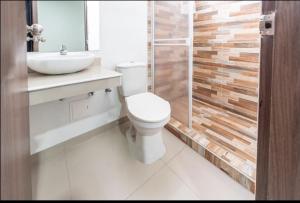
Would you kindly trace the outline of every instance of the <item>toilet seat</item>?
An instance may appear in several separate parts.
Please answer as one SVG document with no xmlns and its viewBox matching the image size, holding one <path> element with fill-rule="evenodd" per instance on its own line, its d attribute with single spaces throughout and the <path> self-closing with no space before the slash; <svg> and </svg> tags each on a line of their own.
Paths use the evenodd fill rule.
<svg viewBox="0 0 300 203">
<path fill-rule="evenodd" d="M 142 122 L 151 123 L 156 123 L 161 122 L 169 118 L 171 112 L 170 103 L 152 93 L 146 92 L 147 93 L 143 93 L 131 96 L 126 98 L 126 101 L 128 112 L 131 116 L 138 120 Z"/>
</svg>

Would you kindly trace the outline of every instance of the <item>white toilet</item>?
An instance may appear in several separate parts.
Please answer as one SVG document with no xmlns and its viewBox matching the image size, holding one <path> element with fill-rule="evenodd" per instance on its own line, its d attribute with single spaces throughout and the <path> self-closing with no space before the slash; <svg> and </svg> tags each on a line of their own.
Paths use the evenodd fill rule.
<svg viewBox="0 0 300 203">
<path fill-rule="evenodd" d="M 131 127 L 127 131 L 126 135 L 129 143 L 129 147 L 131 152 L 137 159 L 146 164 L 150 164 L 161 158 L 165 153 L 166 149 L 163 141 L 161 132 L 163 127 L 169 122 L 171 110 L 169 102 L 147 91 L 147 67 L 144 63 L 131 62 L 125 63 L 117 65 L 117 71 L 122 72 L 122 86 L 120 89 L 120 94 L 125 97 L 128 118 L 131 122 Z"/>
</svg>

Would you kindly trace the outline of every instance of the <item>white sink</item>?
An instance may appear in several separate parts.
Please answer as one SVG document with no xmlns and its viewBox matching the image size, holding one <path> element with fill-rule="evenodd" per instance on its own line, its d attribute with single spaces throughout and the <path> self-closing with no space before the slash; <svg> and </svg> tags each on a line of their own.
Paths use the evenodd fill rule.
<svg viewBox="0 0 300 203">
<path fill-rule="evenodd" d="M 27 56 L 27 66 L 31 69 L 37 72 L 45 74 L 64 74 L 77 72 L 82 70 L 90 66 L 94 61 L 95 57 L 92 53 L 84 52 L 70 52 L 66 54 L 68 55 L 60 55 L 60 53 L 28 53 Z"/>
</svg>

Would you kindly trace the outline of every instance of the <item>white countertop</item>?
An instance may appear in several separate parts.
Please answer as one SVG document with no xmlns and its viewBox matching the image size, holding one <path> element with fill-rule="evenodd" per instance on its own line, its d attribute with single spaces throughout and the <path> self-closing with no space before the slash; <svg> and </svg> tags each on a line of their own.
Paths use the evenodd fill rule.
<svg viewBox="0 0 300 203">
<path fill-rule="evenodd" d="M 28 74 L 28 91 L 30 92 L 42 90 L 52 88 L 63 86 L 71 85 L 81 83 L 98 80 L 108 79 L 109 78 L 120 77 L 122 74 L 115 71 L 109 70 L 102 68 L 101 68 L 100 64 L 97 64 L 97 63 L 82 71 L 76 73 L 60 75 L 47 75 L 41 74 L 34 72 Z"/>
</svg>

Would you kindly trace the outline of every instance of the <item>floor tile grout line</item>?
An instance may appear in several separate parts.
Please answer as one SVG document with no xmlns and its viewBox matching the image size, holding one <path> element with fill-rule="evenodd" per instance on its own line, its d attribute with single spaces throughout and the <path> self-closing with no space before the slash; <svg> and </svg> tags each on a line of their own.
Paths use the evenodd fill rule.
<svg viewBox="0 0 300 203">
<path fill-rule="evenodd" d="M 182 181 L 195 196 L 200 200 L 202 200 L 200 196 L 200 194 L 198 194 L 198 192 L 189 186 L 184 179 L 179 176 L 181 175 L 177 175 L 179 174 L 170 166 L 170 163 L 168 163 L 167 166 L 178 178 Z M 186 146 L 185 150 L 189 150 L 191 148 L 187 147 Z M 208 163 L 210 164 L 214 167 L 217 167 L 212 164 L 212 163 Z M 197 152 L 193 151 L 191 152 L 195 153 Z M 184 151 L 183 149 L 181 153 Z"/>
<path fill-rule="evenodd" d="M 167 166 L 173 173 L 175 173 L 178 178 L 190 189 L 193 193 L 194 194 L 199 198 L 200 201 L 201 199 L 200 194 L 198 194 L 198 192 L 189 186 L 184 179 L 180 177 L 180 176 L 170 165 L 170 163 L 168 163 Z M 188 147 L 186 147 L 185 150 L 193 150 L 190 152 L 198 154 L 196 153 L 198 152 L 192 151 L 194 150 Z M 215 165 L 206 160 L 204 161 L 206 161 L 211 165 L 213 166 L 211 167 L 216 167 Z M 244 190 L 245 188 L 248 192 L 252 193 L 252 192 L 248 190 L 245 187 Z M 234 180 L 230 178 L 230 180 L 235 182 Z M 243 187 L 242 184 L 241 187 Z M 181 152 L 182 153 L 184 150 Z"/>
<path fill-rule="evenodd" d="M 128 199 L 148 182 L 156 175 L 166 168 L 168 163 L 175 159 L 177 156 L 187 148 L 187 147 L 183 142 L 183 145 L 179 147 L 180 149 L 172 155 L 169 159 L 169 160 L 164 161 L 163 159 L 158 160 L 161 161 L 161 165 L 154 171 L 154 173 L 147 178 L 138 185 L 133 191 L 134 192 L 129 192 L 129 195 L 124 199 Z M 66 176 L 68 183 L 68 188 L 69 194 L 68 196 L 72 201 L 74 197 L 74 193 L 72 193 L 72 186 L 71 175 L 70 170 L 73 168 L 70 168 L 70 164 L 69 166 L 70 160 L 68 159 L 68 155 L 70 151 L 70 148 L 68 148 L 72 145 L 68 145 L 69 142 L 65 142 L 67 143 L 62 143 L 61 155 L 63 156 L 64 167 L 67 173 Z M 102 135 L 101 138 L 103 137 Z"/>
<path fill-rule="evenodd" d="M 201 199 L 196 191 L 189 186 L 177 173 L 174 169 L 173 170 L 171 166 L 170 168 L 170 165 L 171 161 L 167 164 L 166 165 L 176 176 L 177 177 L 182 181 L 185 186 L 187 186 L 188 190 L 189 189 L 200 201 Z M 181 152 L 182 154 L 184 150 L 188 148 L 186 148 L 180 152 L 181 155 Z M 176 156 L 179 156 L 179 153 L 178 155 Z M 175 158 L 174 156 L 174 158 L 173 161 Z"/>
<path fill-rule="evenodd" d="M 171 172 L 185 185 L 192 193 L 193 194 L 200 200 L 200 198 L 198 194 L 199 193 L 197 193 L 182 179 L 169 165 L 165 166 L 169 169 L 170 169 Z"/>
<path fill-rule="evenodd" d="M 126 197 L 125 200 L 129 200 L 127 199 L 129 198 L 141 188 L 147 183 L 156 175 L 166 167 L 167 167 L 167 164 L 165 163 L 161 160 L 160 161 L 162 162 L 162 166 L 147 179 L 142 183 L 140 184 L 142 185 L 137 186 L 137 188 Z"/>
<path fill-rule="evenodd" d="M 185 151 L 183 150 L 187 147 L 186 146 L 182 146 L 184 147 L 178 152 L 170 159 L 168 161 L 164 161 L 162 158 L 161 160 L 163 164 L 161 168 L 157 171 L 155 173 L 139 186 L 136 189 L 136 190 L 129 194 L 130 195 L 126 197 L 125 200 L 129 200 L 127 199 L 129 198 L 133 195 L 141 188 L 147 183 L 156 175 L 165 168 L 169 168 L 168 165 L 169 162 L 171 161 L 183 151 Z M 177 175 L 176 176 L 177 178 Z M 194 192 L 193 193 L 194 195 Z"/>
<path fill-rule="evenodd" d="M 67 176 L 69 188 L 70 196 L 70 200 L 73 200 L 72 193 L 71 183 L 70 172 L 68 165 L 67 157 L 66 148 L 65 144 L 64 143 L 63 148 L 64 158 L 66 170 L 67 170 Z"/>
<path fill-rule="evenodd" d="M 170 159 L 166 161 L 162 159 L 162 160 L 166 165 L 177 157 L 181 152 L 185 150 L 186 147 L 185 144 L 184 144 L 181 150 L 174 154 Z"/>
<path fill-rule="evenodd" d="M 187 147 L 184 144 L 182 148 L 179 152 L 178 152 L 171 158 L 167 161 L 166 161 L 162 159 L 159 160 L 163 163 L 162 167 L 146 180 L 131 193 L 125 198 L 125 200 L 129 200 L 127 199 L 129 198 L 142 187 L 148 182 L 157 174 L 166 167 L 167 167 L 167 164 L 171 161 Z"/>
<path fill-rule="evenodd" d="M 173 156 L 167 161 L 163 160 L 163 158 L 159 160 L 163 163 L 163 164 L 161 168 L 157 171 L 155 173 L 139 186 L 136 189 L 136 190 L 129 194 L 130 195 L 125 198 L 126 200 L 131 197 L 134 193 L 142 187 L 148 182 L 157 174 L 166 167 L 168 163 L 172 160 L 180 153 L 184 150 L 185 146 L 184 144 L 182 148 L 182 149 Z"/>
</svg>

